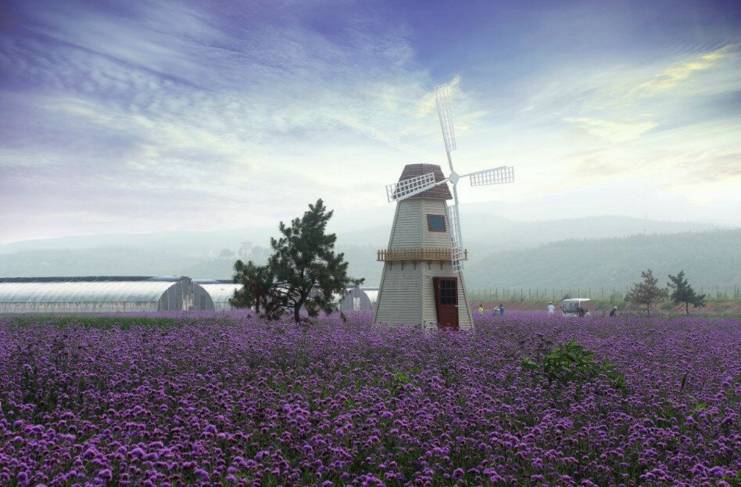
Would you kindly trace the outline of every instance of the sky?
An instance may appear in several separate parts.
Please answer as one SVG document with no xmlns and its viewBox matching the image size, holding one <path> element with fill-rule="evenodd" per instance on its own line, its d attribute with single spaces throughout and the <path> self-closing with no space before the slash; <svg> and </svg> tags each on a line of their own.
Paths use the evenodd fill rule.
<svg viewBox="0 0 741 487">
<path fill-rule="evenodd" d="M 618 215 L 741 226 L 741 3 L 705 1 L 470 1 L 464 2 L 306 1 L 5 1 L 0 12 L 0 243 L 74 235 L 217 229 L 272 225 L 301 214 L 308 203 L 323 197 L 345 227 L 362 227 L 364 215 L 392 215 L 393 207 L 386 202 L 384 186 L 397 180 L 405 163 L 444 163 L 445 156 L 432 93 L 437 85 L 449 86 L 458 147 L 452 158 L 460 173 L 504 165 L 515 166 L 516 184 L 460 189 L 462 204 L 512 219 L 541 220 L 598 215 Z"/>
</svg>

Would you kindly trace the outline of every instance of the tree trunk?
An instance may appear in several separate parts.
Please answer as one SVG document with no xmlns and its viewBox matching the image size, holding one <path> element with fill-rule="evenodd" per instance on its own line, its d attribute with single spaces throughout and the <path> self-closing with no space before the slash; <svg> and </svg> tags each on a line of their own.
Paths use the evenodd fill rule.
<svg viewBox="0 0 741 487">
<path fill-rule="evenodd" d="M 304 305 L 308 297 L 309 291 L 301 294 L 299 300 L 295 303 L 294 308 L 294 320 L 297 324 L 301 322 L 300 310 Z"/>
<path fill-rule="evenodd" d="M 687 315 L 689 314 L 688 307 L 689 303 L 687 302 L 685 302 L 685 310 Z"/>
<path fill-rule="evenodd" d="M 303 306 L 304 303 L 306 298 L 303 298 L 294 304 L 294 320 L 297 324 L 301 322 L 300 311 Z"/>
<path fill-rule="evenodd" d="M 296 323 L 300 323 L 300 311 L 301 305 L 297 304 L 295 305 L 294 306 L 294 322 Z"/>
</svg>

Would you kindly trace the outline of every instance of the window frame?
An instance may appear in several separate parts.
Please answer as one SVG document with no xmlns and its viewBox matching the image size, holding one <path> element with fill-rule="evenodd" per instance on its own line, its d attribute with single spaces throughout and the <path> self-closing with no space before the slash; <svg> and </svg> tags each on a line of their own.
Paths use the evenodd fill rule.
<svg viewBox="0 0 741 487">
<path fill-rule="evenodd" d="M 427 223 L 427 227 L 429 232 L 441 233 L 445 233 L 447 230 L 447 224 L 446 219 L 444 214 L 426 214 Z M 440 217 L 442 222 L 442 230 L 437 230 L 432 228 L 431 217 Z"/>
</svg>

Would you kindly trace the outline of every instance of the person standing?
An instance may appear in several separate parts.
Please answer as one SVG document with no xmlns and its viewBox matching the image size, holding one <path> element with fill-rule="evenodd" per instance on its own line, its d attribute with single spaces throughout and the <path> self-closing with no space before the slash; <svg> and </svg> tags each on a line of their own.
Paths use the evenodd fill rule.
<svg viewBox="0 0 741 487">
<path fill-rule="evenodd" d="M 503 304 L 500 303 L 499 308 L 498 306 L 498 311 L 500 316 L 504 316 L 504 308 Z"/>
<path fill-rule="evenodd" d="M 617 314 L 617 306 L 613 306 L 613 307 L 609 314 L 610 317 L 615 317 Z"/>
<path fill-rule="evenodd" d="M 547 311 L 549 316 L 551 316 L 555 314 L 555 306 L 551 301 L 547 306 Z"/>
<path fill-rule="evenodd" d="M 485 310 L 483 304 L 479 304 L 478 310 L 479 314 L 483 314 Z"/>
</svg>

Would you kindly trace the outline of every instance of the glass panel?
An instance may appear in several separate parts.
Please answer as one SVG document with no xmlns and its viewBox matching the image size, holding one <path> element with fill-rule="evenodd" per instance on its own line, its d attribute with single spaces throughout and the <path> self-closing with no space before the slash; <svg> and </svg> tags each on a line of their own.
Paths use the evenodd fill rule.
<svg viewBox="0 0 741 487">
<path fill-rule="evenodd" d="M 457 284 L 456 280 L 452 279 L 441 279 L 439 282 L 440 304 L 453 305 L 457 304 Z"/>
<path fill-rule="evenodd" d="M 446 230 L 445 219 L 444 215 L 440 215 L 428 214 L 427 216 L 428 230 L 432 232 L 445 232 Z"/>
</svg>

